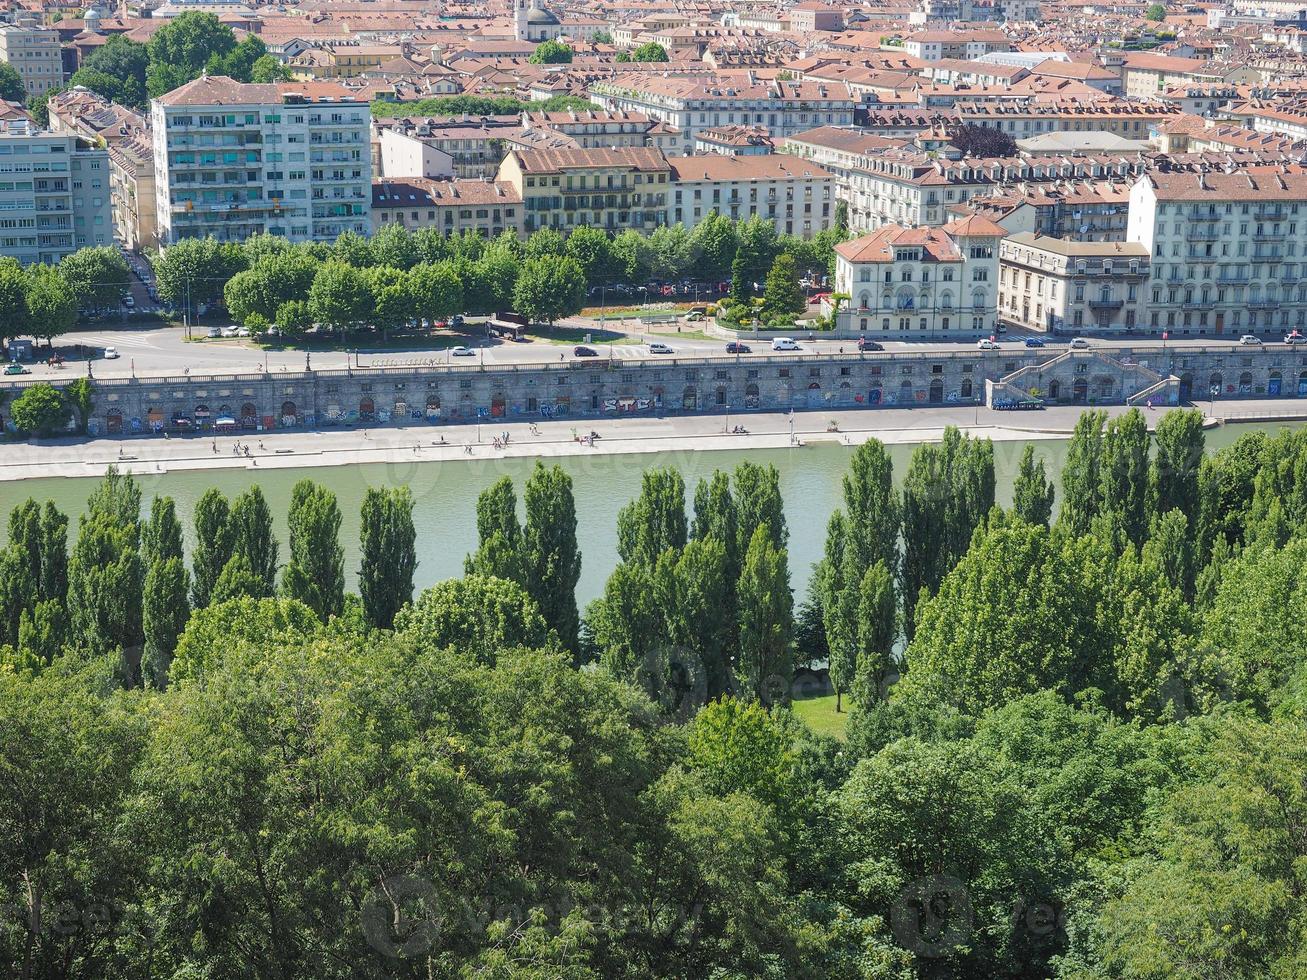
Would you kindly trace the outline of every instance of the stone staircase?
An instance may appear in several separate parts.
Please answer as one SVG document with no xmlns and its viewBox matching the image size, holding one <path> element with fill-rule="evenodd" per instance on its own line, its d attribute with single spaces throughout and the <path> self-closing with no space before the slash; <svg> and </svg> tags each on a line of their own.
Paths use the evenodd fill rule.
<svg viewBox="0 0 1307 980">
<path fill-rule="evenodd" d="M 1179 378 L 1164 377 L 1147 366 L 1122 360 L 1104 351 L 1092 349 L 1068 349 L 1045 361 L 1025 366 L 1001 378 L 987 389 L 988 396 L 1006 400 L 1033 399 L 1048 401 L 1048 393 L 1055 382 L 1062 394 L 1057 400 L 1081 400 L 1065 398 L 1079 383 L 1086 387 L 1087 400 L 1106 401 L 1095 393 L 1095 380 L 1108 374 L 1115 383 L 1111 402 L 1137 404 L 1151 397 L 1171 403 L 1178 400 Z"/>
</svg>

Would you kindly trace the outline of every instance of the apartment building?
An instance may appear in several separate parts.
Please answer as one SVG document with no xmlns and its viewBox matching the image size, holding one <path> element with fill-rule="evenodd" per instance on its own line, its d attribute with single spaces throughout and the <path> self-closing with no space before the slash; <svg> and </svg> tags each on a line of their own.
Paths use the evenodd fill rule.
<svg viewBox="0 0 1307 980">
<path fill-rule="evenodd" d="M 110 201 L 115 235 L 126 249 L 136 252 L 154 251 L 160 245 L 156 212 L 157 201 L 154 174 L 153 143 L 147 130 L 109 144 L 107 150 L 110 169 Z"/>
<path fill-rule="evenodd" d="M 1021 231 L 1002 240 L 999 253 L 999 320 L 1004 323 L 1053 334 L 1134 332 L 1143 321 L 1147 306 L 1150 257 L 1147 248 L 1136 242 L 1079 242 Z"/>
<path fill-rule="evenodd" d="M 434 180 L 422 178 L 401 178 L 374 181 L 372 187 L 372 228 L 374 232 L 395 223 L 409 229 L 434 228 L 446 235 L 457 235 L 469 230 L 492 238 L 506 231 L 522 235 L 524 212 L 522 199 L 511 182 L 474 179 Z"/>
<path fill-rule="evenodd" d="M 669 158 L 672 180 L 669 220 L 693 228 L 713 210 L 734 220 L 761 217 L 773 223 L 779 233 L 809 238 L 832 224 L 835 200 L 834 176 L 821 168 L 785 154 L 754 156 L 707 155 Z"/>
<path fill-rule="evenodd" d="M 1132 180 L 1082 180 L 1048 184 L 1016 185 L 989 196 L 974 197 L 956 210 L 979 214 L 1006 228 L 1010 233 L 1029 232 L 1045 236 L 1083 242 L 1124 241 L 1126 233 Z"/>
<path fill-rule="evenodd" d="M 939 61 L 945 59 L 974 60 L 992 52 L 1004 52 L 1013 50 L 1014 46 L 1011 39 L 1001 31 L 994 30 L 954 31 L 925 30 L 906 36 L 901 43 L 902 49 L 910 56 L 928 62 Z"/>
<path fill-rule="evenodd" d="M 1184 336 L 1256 333 L 1273 336 L 1289 329 L 1307 329 L 1307 248 L 1302 243 L 1302 223 L 1307 221 L 1307 174 L 1266 167 L 1233 172 L 1151 173 L 1139 179 L 1132 188 L 1127 240 L 1142 244 L 1151 256 L 1149 332 Z"/>
<path fill-rule="evenodd" d="M 849 304 L 840 311 L 838 327 L 876 339 L 925 338 L 943 336 L 989 336 L 996 328 L 999 243 L 1006 231 L 982 217 L 973 216 L 938 227 L 908 227 L 890 224 L 869 234 L 836 246 L 835 290 L 849 295 Z"/>
<path fill-rule="evenodd" d="M 152 141 L 148 120 L 135 110 L 116 104 L 81 85 L 49 98 L 49 128 L 51 132 L 76 134 L 107 148 L 110 172 L 111 208 L 115 237 L 128 249 L 138 251 L 156 248 L 158 244 Z"/>
<path fill-rule="evenodd" d="M 5 132 L 0 135 L 0 255 L 14 258 L 24 264 L 55 262 L 82 247 L 111 245 L 113 240 L 108 159 L 106 152 L 83 138 L 67 134 Z"/>
<path fill-rule="evenodd" d="M 371 174 L 367 102 L 332 83 L 244 84 L 222 76 L 203 76 L 151 102 L 152 133 L 159 240 L 165 244 L 193 236 L 235 240 L 266 232 L 296 241 L 332 240 L 345 230 L 367 235 L 370 228 Z"/>
<path fill-rule="evenodd" d="M 1193 85 L 1258 84 L 1261 80 L 1261 72 L 1248 65 L 1224 66 L 1198 59 L 1182 58 L 1148 52 L 1130 52 L 1125 54 L 1122 69 L 1124 94 L 1131 98 L 1155 98 L 1173 88 Z"/>
<path fill-rule="evenodd" d="M 10 64 L 20 75 L 29 98 L 35 97 L 62 86 L 64 81 L 63 61 L 58 33 L 54 28 L 28 27 L 0 23 L 0 59 Z"/>
<path fill-rule="evenodd" d="M 1089 100 L 1065 99 L 1044 102 L 1032 100 L 959 101 L 954 108 L 959 123 L 983 126 L 1000 130 L 1016 140 L 1053 132 L 1081 132 L 1104 133 L 1139 140 L 1148 138 L 1152 128 L 1178 116 L 1179 108 L 1172 104 L 1156 102 L 1137 102 L 1105 96 Z"/>
<path fill-rule="evenodd" d="M 907 226 L 944 224 L 952 219 L 954 207 L 978 196 L 988 196 L 1008 185 L 1019 183 L 1040 184 L 1074 180 L 1124 180 L 1142 172 L 1147 164 L 1143 157 L 1056 154 L 977 159 L 947 159 L 905 146 L 867 157 L 861 166 L 848 170 L 850 228 L 876 228 L 889 223 Z"/>
<path fill-rule="evenodd" d="M 749 72 L 738 84 L 712 79 L 631 73 L 594 83 L 589 90 L 590 98 L 607 109 L 640 113 L 675 127 L 680 133 L 682 152 L 691 152 L 699 131 L 724 125 L 765 126 L 774 138 L 784 137 L 821 125 L 850 126 L 854 120 L 854 107 L 859 101 L 846 84 L 801 80 L 761 80 Z"/>
<path fill-rule="evenodd" d="M 566 231 L 585 224 L 616 232 L 631 228 L 646 232 L 666 222 L 672 168 L 660 150 L 644 146 L 605 149 L 514 150 L 503 160 L 497 179 L 511 184 L 523 201 L 525 233 L 547 226 Z"/>
</svg>

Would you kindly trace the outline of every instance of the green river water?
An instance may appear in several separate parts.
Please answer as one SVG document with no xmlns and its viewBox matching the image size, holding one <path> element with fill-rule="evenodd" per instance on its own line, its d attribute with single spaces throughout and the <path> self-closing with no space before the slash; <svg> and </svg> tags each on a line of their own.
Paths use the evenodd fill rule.
<svg viewBox="0 0 1307 980">
<path fill-rule="evenodd" d="M 285 517 L 292 485 L 303 477 L 319 481 L 337 493 L 343 515 L 342 539 L 346 550 L 347 587 L 354 589 L 358 562 L 358 508 L 367 487 L 408 483 L 414 493 L 418 559 L 416 583 L 419 590 L 445 578 L 461 575 L 464 556 L 476 546 L 475 501 L 480 491 L 504 474 L 513 478 L 520 494 L 534 463 L 530 459 L 481 459 L 452 462 L 398 463 L 256 472 L 243 469 L 179 472 L 140 477 L 146 509 L 152 496 L 172 495 L 188 534 L 193 506 L 203 491 L 214 485 L 231 497 L 258 482 L 273 509 L 285 559 Z M 577 598 L 582 607 L 602 592 L 604 581 L 616 562 L 616 518 L 618 510 L 638 493 L 643 470 L 670 465 L 681 469 L 690 496 L 696 483 L 717 468 L 729 469 L 745 459 L 778 467 L 790 533 L 790 568 L 796 595 L 804 595 L 812 566 L 821 557 L 827 519 L 840 500 L 840 482 L 853 449 L 832 445 L 816 445 L 795 449 L 747 451 L 694 451 L 641 455 L 594 455 L 557 460 L 573 478 L 583 563 Z M 25 498 L 50 499 L 67 514 L 81 514 L 94 479 L 49 478 L 0 483 L 0 516 Z M 1010 503 L 1011 487 L 1026 441 L 995 442 L 997 496 L 1001 505 Z M 1033 443 L 1051 475 L 1060 472 L 1067 444 L 1064 440 L 1040 440 Z M 1207 431 L 1209 450 L 1227 445 L 1243 432 L 1279 426 L 1236 424 Z M 913 445 L 890 446 L 898 479 L 905 473 Z"/>
</svg>

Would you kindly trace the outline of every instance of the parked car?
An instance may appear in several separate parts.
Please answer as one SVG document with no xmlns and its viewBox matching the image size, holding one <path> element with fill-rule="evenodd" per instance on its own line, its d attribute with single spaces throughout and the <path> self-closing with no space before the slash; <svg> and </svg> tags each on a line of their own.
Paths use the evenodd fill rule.
<svg viewBox="0 0 1307 980">
<path fill-rule="evenodd" d="M 221 336 L 224 338 L 234 338 L 238 336 L 238 328 L 234 324 L 221 329 Z"/>
<path fill-rule="evenodd" d="M 1069 346 L 1073 348 L 1082 349 L 1090 348 L 1090 343 L 1086 338 L 1080 337 L 1076 337 L 1071 340 Z"/>
<path fill-rule="evenodd" d="M 465 317 L 461 314 L 457 314 L 452 317 L 451 324 L 455 329 L 459 329 L 463 327 L 465 322 Z"/>
<path fill-rule="evenodd" d="M 216 326 L 210 326 L 207 330 L 207 336 L 210 338 L 217 338 L 221 337 L 222 333 L 220 328 Z"/>
<path fill-rule="evenodd" d="M 1042 348 L 1046 346 L 1044 339 L 1037 337 L 1027 337 L 1024 342 L 1025 347 L 1030 348 Z"/>
<path fill-rule="evenodd" d="M 648 345 L 650 352 L 654 354 L 669 354 L 674 353 L 673 349 L 665 343 L 661 342 L 650 342 Z"/>
<path fill-rule="evenodd" d="M 982 338 L 977 343 L 977 350 L 995 350 L 1000 349 L 1000 345 L 996 342 L 988 338 Z"/>
<path fill-rule="evenodd" d="M 450 351 L 451 356 L 475 356 L 475 351 L 465 346 L 454 346 Z"/>
<path fill-rule="evenodd" d="M 1263 343 L 1261 339 L 1254 335 L 1248 334 L 1240 336 L 1238 343 L 1245 346 L 1261 346 Z"/>
<path fill-rule="evenodd" d="M 117 359 L 121 356 L 115 347 L 110 346 L 104 348 L 102 357 L 106 359 Z"/>
<path fill-rule="evenodd" d="M 859 338 L 857 347 L 859 352 L 872 351 L 884 351 L 883 345 L 878 342 L 864 338 Z"/>
<path fill-rule="evenodd" d="M 1284 337 L 1284 343 L 1290 345 L 1296 345 L 1307 344 L 1307 337 L 1296 330 Z"/>
<path fill-rule="evenodd" d="M 22 375 L 31 374 L 30 370 L 15 362 L 6 365 L 4 372 L 5 375 Z"/>
<path fill-rule="evenodd" d="M 697 311 L 692 311 L 685 315 L 685 320 L 688 322 L 699 322 L 706 318 L 704 313 L 696 310 Z"/>
<path fill-rule="evenodd" d="M 771 347 L 772 351 L 797 351 L 801 349 L 793 339 L 784 337 L 779 337 L 772 340 Z"/>
<path fill-rule="evenodd" d="M 751 353 L 751 347 L 743 343 L 736 341 L 726 343 L 726 352 L 732 354 L 744 354 Z"/>
<path fill-rule="evenodd" d="M 248 328 L 241 326 L 243 327 L 238 328 L 236 334 L 239 337 L 250 337 L 250 331 Z"/>
<path fill-rule="evenodd" d="M 585 346 L 576 346 L 573 352 L 575 357 L 594 357 L 598 356 L 597 352 L 592 348 Z"/>
<path fill-rule="evenodd" d="M 123 302 L 124 306 L 130 310 L 135 307 L 135 299 L 130 295 L 124 296 Z"/>
</svg>

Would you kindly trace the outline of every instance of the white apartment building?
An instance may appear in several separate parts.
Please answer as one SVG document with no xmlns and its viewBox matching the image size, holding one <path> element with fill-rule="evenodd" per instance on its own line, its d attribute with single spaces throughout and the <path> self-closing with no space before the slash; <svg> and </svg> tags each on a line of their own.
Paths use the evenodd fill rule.
<svg viewBox="0 0 1307 980">
<path fill-rule="evenodd" d="M 838 329 L 858 332 L 871 340 L 990 335 L 996 328 L 999 244 L 1006 230 L 982 217 L 973 216 L 938 227 L 908 227 L 889 224 L 868 235 L 836 245 L 835 291 L 851 297 L 839 313 Z"/>
<path fill-rule="evenodd" d="M 729 125 L 766 127 L 775 140 L 818 126 L 852 126 L 855 106 L 859 101 L 846 83 L 802 80 L 761 80 L 750 74 L 738 82 L 694 77 L 631 73 L 595 83 L 588 91 L 592 100 L 607 109 L 634 112 L 666 123 L 679 129 L 682 152 L 691 153 L 698 131 Z"/>
<path fill-rule="evenodd" d="M 1143 320 L 1148 293 L 1149 255 L 1146 247 L 1134 242 L 1081 242 L 1024 232 L 1009 235 L 1000 245 L 999 292 L 999 321 L 1033 330 L 1053 333 L 1112 332 L 1133 332 Z"/>
<path fill-rule="evenodd" d="M 79 137 L 67 134 L 33 133 L 28 135 L 8 133 L 0 135 L 0 255 L 14 258 L 25 264 L 55 262 L 82 247 L 112 245 L 113 231 L 110 202 L 110 169 L 106 151 Z"/>
<path fill-rule="evenodd" d="M 1151 256 L 1148 333 L 1170 332 L 1172 336 L 1257 333 L 1269 336 L 1307 327 L 1307 247 L 1302 234 L 1307 225 L 1307 176 L 1269 168 L 1230 173 L 1151 173 L 1139 179 L 1132 188 L 1126 240 L 1142 244 Z"/>
<path fill-rule="evenodd" d="M 10 64 L 20 75 L 29 98 L 63 86 L 64 76 L 61 49 L 58 32 L 51 28 L 26 27 L 0 23 L 0 59 Z"/>
<path fill-rule="evenodd" d="M 295 241 L 332 240 L 346 230 L 366 235 L 371 228 L 370 209 L 372 195 L 368 104 L 338 85 L 326 83 L 243 84 L 222 76 L 203 76 L 151 102 L 151 110 L 159 242 L 165 244 L 192 236 L 238 241 L 263 231 Z"/>
<path fill-rule="evenodd" d="M 672 171 L 672 183 L 669 223 L 680 223 L 691 229 L 713 210 L 735 221 L 759 216 L 772 222 L 779 233 L 809 238 L 830 226 L 834 216 L 835 188 L 833 175 L 817 166 L 786 154 L 728 156 L 712 155 L 667 158 Z"/>
</svg>

